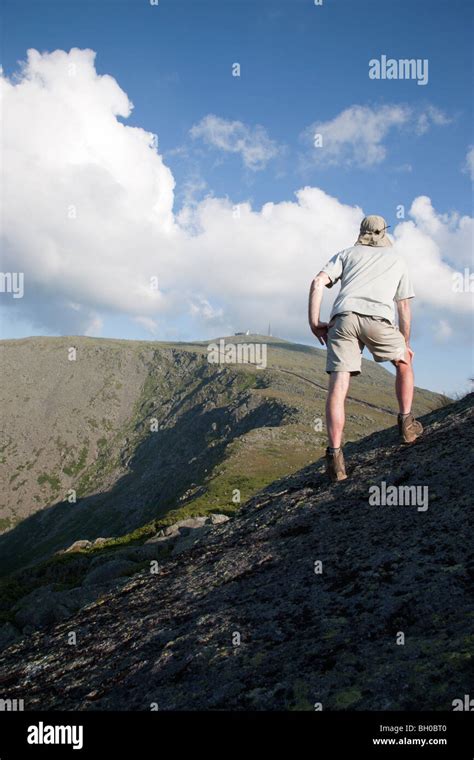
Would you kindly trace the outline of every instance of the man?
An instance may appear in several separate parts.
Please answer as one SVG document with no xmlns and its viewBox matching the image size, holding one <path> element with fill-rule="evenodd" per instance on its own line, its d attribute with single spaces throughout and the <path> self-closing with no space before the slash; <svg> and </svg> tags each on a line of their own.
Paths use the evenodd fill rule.
<svg viewBox="0 0 474 760">
<path fill-rule="evenodd" d="M 388 249 L 392 245 L 386 234 L 387 225 L 381 216 L 371 215 L 363 219 L 356 244 L 336 254 L 312 281 L 309 300 L 309 321 L 311 329 L 322 345 L 327 344 L 327 371 L 330 376 L 326 412 L 329 446 L 326 452 L 327 473 L 333 482 L 347 478 L 341 445 L 345 419 L 344 405 L 350 382 L 350 377 L 360 374 L 362 351 L 366 345 L 376 362 L 391 361 L 396 367 L 395 388 L 399 406 L 398 425 L 401 440 L 406 443 L 412 443 L 424 430 L 411 413 L 414 388 L 414 377 L 412 363 L 414 353 L 409 344 L 411 319 L 410 300 L 414 294 L 404 261 Z M 330 288 L 340 279 L 341 288 L 333 306 L 329 323 L 320 322 L 320 310 L 324 286 Z M 397 306 L 399 327 L 394 324 L 394 300 Z"/>
</svg>

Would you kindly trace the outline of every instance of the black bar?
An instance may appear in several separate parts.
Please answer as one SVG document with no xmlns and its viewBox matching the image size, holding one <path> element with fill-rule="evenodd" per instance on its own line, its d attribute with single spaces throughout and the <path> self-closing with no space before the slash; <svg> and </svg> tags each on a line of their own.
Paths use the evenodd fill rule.
<svg viewBox="0 0 474 760">
<path fill-rule="evenodd" d="M 189 752 L 193 757 L 200 753 L 226 759 L 239 756 L 243 760 L 260 745 L 267 753 L 281 751 L 289 744 L 292 758 L 307 756 L 309 760 L 325 760 L 344 752 L 340 757 L 359 758 L 448 758 L 452 760 L 472 760 L 474 725 L 472 712 L 253 712 L 100 712 L 4 712 L 0 714 L 0 760 L 18 760 L 23 757 L 54 758 L 128 758 L 138 760 L 143 757 L 157 758 Z M 71 744 L 30 744 L 26 737 L 61 738 L 48 726 L 82 727 L 82 748 L 75 750 Z M 70 734 L 68 738 L 79 746 L 81 733 Z M 374 744 L 375 739 L 393 740 L 391 744 Z M 43 724 L 42 734 L 30 727 L 39 727 Z M 418 742 L 425 739 L 424 747 Z"/>
</svg>

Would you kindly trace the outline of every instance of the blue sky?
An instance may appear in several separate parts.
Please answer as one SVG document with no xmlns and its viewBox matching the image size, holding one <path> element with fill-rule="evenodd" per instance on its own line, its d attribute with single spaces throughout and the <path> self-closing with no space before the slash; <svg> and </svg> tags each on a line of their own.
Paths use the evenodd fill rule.
<svg viewBox="0 0 474 760">
<path fill-rule="evenodd" d="M 450 231 L 458 217 L 472 214 L 472 186 L 466 158 L 472 142 L 472 14 L 468 0 L 403 0 L 396 2 L 373 0 L 324 0 L 320 7 L 311 0 L 220 0 L 162 0 L 154 7 L 146 0 L 25 0 L 20 4 L 3 0 L 3 64 L 5 76 L 11 79 L 30 47 L 42 52 L 89 48 L 96 52 L 96 73 L 113 77 L 135 106 L 129 118 L 118 116 L 118 121 L 158 135 L 158 152 L 174 177 L 174 214 L 210 196 L 236 204 L 248 202 L 257 211 L 266 203 L 295 202 L 295 192 L 306 186 L 316 187 L 345 205 L 384 215 L 393 228 L 400 221 L 394 214 L 401 203 L 408 209 L 417 196 L 428 197 L 437 215 L 451 215 Z M 418 384 L 439 390 L 461 390 L 472 373 L 472 323 L 461 309 L 459 330 L 456 308 L 451 306 L 446 321 L 439 302 L 428 302 L 424 317 L 446 324 L 444 341 L 427 326 L 414 332 Z M 173 305 L 160 320 L 156 338 L 199 339 L 222 333 L 214 313 L 220 309 L 231 328 L 240 329 L 238 312 L 225 309 L 231 295 L 211 296 L 200 286 L 203 298 L 210 301 L 214 311 L 207 327 Z M 246 153 L 233 147 L 219 148 L 203 127 L 197 138 L 189 131 L 209 115 L 216 117 L 220 126 L 239 121 L 250 142 L 256 139 L 257 124 L 264 130 L 263 148 L 268 154 L 258 167 L 246 165 Z M 352 107 L 366 109 L 369 116 L 387 109 L 387 120 L 374 126 L 383 133 L 373 144 L 384 153 L 367 166 L 362 161 L 364 145 L 343 138 L 351 113 L 341 125 L 335 119 Z M 2 337 L 62 333 L 61 321 L 42 320 L 39 294 L 31 307 L 22 313 L 22 302 L 4 310 Z M 379 57 L 428 59 L 430 77 L 425 87 L 412 80 L 371 80 L 368 76 L 368 60 Z M 150 339 L 143 326 L 118 309 L 104 308 L 99 335 Z M 310 139 L 316 122 L 342 134 L 330 161 L 315 158 Z M 282 337 L 313 343 L 303 324 L 286 332 L 284 322 L 268 315 Z M 463 269 L 450 250 L 444 249 L 442 258 L 456 270 Z M 233 62 L 241 64 L 241 77 L 230 76 Z M 306 308 L 307 290 L 300 293 L 303 312 Z M 402 108 L 400 124 L 392 114 Z M 315 252 L 316 270 L 322 263 Z M 363 121 L 365 112 L 353 114 Z M 249 326 L 262 332 L 261 324 Z"/>
</svg>

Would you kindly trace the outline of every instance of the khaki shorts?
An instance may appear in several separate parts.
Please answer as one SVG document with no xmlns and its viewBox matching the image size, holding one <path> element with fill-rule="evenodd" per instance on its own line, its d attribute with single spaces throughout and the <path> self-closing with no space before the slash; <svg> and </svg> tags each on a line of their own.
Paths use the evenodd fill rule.
<svg viewBox="0 0 474 760">
<path fill-rule="evenodd" d="M 365 316 L 354 312 L 345 312 L 337 315 L 331 319 L 328 326 L 327 359 L 326 369 L 328 373 L 340 371 L 350 372 L 352 376 L 360 374 L 363 349 L 366 345 L 376 362 L 404 360 L 406 353 L 406 340 L 397 327 L 382 317 Z"/>
</svg>

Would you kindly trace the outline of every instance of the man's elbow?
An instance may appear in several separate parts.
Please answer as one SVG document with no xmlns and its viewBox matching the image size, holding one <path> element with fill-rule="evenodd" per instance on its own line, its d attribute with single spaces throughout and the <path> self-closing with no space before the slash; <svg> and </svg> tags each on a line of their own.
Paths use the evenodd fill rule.
<svg viewBox="0 0 474 760">
<path fill-rule="evenodd" d="M 399 313 L 403 313 L 405 314 L 410 313 L 411 306 L 410 301 L 412 299 L 402 299 L 397 301 L 397 308 Z"/>
<path fill-rule="evenodd" d="M 326 272 L 321 271 L 313 278 L 312 284 L 314 288 L 321 288 L 331 283 L 331 279 Z"/>
</svg>

